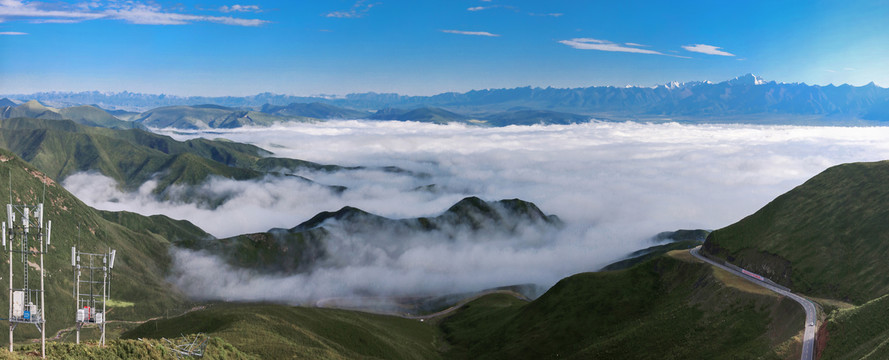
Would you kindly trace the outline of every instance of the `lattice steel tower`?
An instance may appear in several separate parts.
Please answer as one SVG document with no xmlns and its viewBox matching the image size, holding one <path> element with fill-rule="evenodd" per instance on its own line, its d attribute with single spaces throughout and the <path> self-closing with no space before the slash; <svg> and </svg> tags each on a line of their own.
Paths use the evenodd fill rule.
<svg viewBox="0 0 889 360">
<path fill-rule="evenodd" d="M 111 250 L 107 253 L 96 253 L 78 252 L 76 247 L 72 247 L 72 264 L 75 274 L 74 296 L 76 303 L 76 313 L 75 317 L 76 325 L 76 344 L 80 342 L 80 330 L 84 325 L 93 324 L 99 326 L 101 330 L 100 343 L 105 346 L 106 301 L 110 296 L 110 272 L 114 265 L 116 250 Z"/>
<path fill-rule="evenodd" d="M 51 221 L 47 221 L 44 227 L 44 207 L 42 203 L 36 205 L 14 204 L 10 202 L 6 207 L 7 213 L 6 222 L 2 222 L 2 245 L 8 251 L 9 271 L 9 313 L 8 317 L 9 327 L 9 351 L 13 352 L 13 333 L 18 324 L 34 324 L 41 333 L 41 354 L 45 359 L 45 344 L 46 340 L 45 327 L 44 257 L 50 244 L 51 226 Z M 34 287 L 34 275 L 39 279 L 39 289 Z M 38 302 L 39 306 L 33 303 Z"/>
</svg>

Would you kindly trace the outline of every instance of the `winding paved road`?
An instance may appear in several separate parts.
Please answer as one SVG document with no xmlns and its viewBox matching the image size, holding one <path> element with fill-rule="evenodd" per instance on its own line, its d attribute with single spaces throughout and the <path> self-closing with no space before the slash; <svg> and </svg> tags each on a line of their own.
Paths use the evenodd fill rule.
<svg viewBox="0 0 889 360">
<path fill-rule="evenodd" d="M 798 295 L 786 290 L 777 287 L 767 282 L 756 279 L 705 257 L 701 256 L 698 252 L 701 247 L 700 245 L 690 250 L 690 253 L 697 258 L 720 268 L 760 286 L 787 297 L 791 298 L 802 305 L 806 313 L 805 330 L 803 339 L 802 360 L 812 360 L 814 357 L 814 343 L 816 328 L 816 308 L 812 302 Z"/>
</svg>

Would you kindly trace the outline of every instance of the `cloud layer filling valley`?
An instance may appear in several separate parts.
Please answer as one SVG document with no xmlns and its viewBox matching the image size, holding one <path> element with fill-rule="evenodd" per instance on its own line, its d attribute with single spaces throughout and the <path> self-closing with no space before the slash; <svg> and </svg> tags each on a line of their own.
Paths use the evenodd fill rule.
<svg viewBox="0 0 889 360">
<path fill-rule="evenodd" d="M 342 194 L 292 178 L 271 176 L 252 182 L 214 178 L 199 187 L 201 192 L 226 195 L 230 200 L 213 210 L 182 202 L 157 202 L 150 194 L 155 185 L 149 181 L 136 193 L 120 193 L 112 180 L 96 174 L 79 173 L 64 180 L 64 186 L 94 208 L 166 215 L 189 220 L 217 237 L 293 227 L 321 211 L 334 211 L 346 205 L 391 218 L 436 216 L 465 196 L 478 196 L 486 200 L 517 198 L 536 203 L 544 213 L 558 215 L 567 225 L 564 230 L 541 239 L 500 240 L 482 243 L 464 238 L 449 244 L 420 241 L 416 246 L 393 256 L 380 255 L 379 261 L 319 269 L 310 274 L 267 276 L 229 267 L 219 259 L 201 252 L 178 250 L 174 253 L 177 275 L 171 279 L 192 294 L 211 299 L 266 300 L 300 303 L 367 292 L 389 295 L 456 293 L 512 284 L 537 283 L 547 286 L 568 275 L 597 269 L 634 250 L 651 245 L 649 238 L 658 232 L 686 228 L 720 228 L 738 220 L 830 166 L 846 162 L 889 159 L 889 128 L 800 127 L 790 126 L 647 124 L 598 122 L 564 126 L 516 126 L 501 128 L 484 128 L 461 125 L 436 125 L 407 122 L 332 121 L 274 127 L 189 133 L 160 131 L 181 140 L 201 136 L 253 143 L 284 157 L 348 166 L 397 166 L 425 177 L 371 169 L 329 173 L 304 171 L 296 173 L 319 184 L 348 186 Z M 437 192 L 416 190 L 435 183 Z"/>
</svg>

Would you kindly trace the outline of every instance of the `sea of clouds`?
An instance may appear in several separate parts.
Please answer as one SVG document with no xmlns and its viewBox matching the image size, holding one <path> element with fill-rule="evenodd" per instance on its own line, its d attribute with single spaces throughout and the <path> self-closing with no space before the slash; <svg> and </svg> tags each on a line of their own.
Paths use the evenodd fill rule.
<svg viewBox="0 0 889 360">
<path fill-rule="evenodd" d="M 263 300 L 304 303 L 357 294 L 398 295 L 457 293 L 513 284 L 536 283 L 549 286 L 565 276 L 584 271 L 594 271 L 632 251 L 653 245 L 650 238 L 658 232 L 680 229 L 715 229 L 731 224 L 834 164 L 889 159 L 889 128 L 660 124 L 593 122 L 589 124 L 487 128 L 471 126 L 355 120 L 285 125 L 272 127 L 188 132 L 168 130 L 155 130 L 180 140 L 198 137 L 222 138 L 255 144 L 279 156 L 346 166 L 365 166 L 363 170 L 328 172 L 296 171 L 316 184 L 291 177 L 270 176 L 252 182 L 214 178 L 199 187 L 198 192 L 227 197 L 228 201 L 214 209 L 182 201 L 159 202 L 151 193 L 153 181 L 133 193 L 122 193 L 111 179 L 92 173 L 72 174 L 62 184 L 89 205 L 102 209 L 164 215 L 189 220 L 219 238 L 294 226 L 322 211 L 334 211 L 346 205 L 391 218 L 435 216 L 466 196 L 478 196 L 486 200 L 517 198 L 536 203 L 544 213 L 558 215 L 567 225 L 561 232 L 537 240 L 480 242 L 469 239 L 450 242 L 418 241 L 415 246 L 393 255 L 382 255 L 377 261 L 322 268 L 307 274 L 269 276 L 230 267 L 221 260 L 204 252 L 174 250 L 176 275 L 170 279 L 194 295 L 210 299 Z M 397 166 L 410 172 L 394 173 L 374 167 Z M 322 185 L 343 185 L 349 189 L 339 194 Z M 417 190 L 435 183 L 435 191 Z"/>
</svg>

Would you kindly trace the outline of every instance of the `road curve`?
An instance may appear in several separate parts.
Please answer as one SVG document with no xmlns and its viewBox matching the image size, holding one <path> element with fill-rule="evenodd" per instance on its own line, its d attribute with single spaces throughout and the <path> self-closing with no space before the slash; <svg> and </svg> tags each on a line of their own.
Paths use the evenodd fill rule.
<svg viewBox="0 0 889 360">
<path fill-rule="evenodd" d="M 814 356 L 814 344 L 816 329 L 816 308 L 812 302 L 798 295 L 775 286 L 767 282 L 761 281 L 752 277 L 745 275 L 740 272 L 702 256 L 698 252 L 701 246 L 690 249 L 690 253 L 697 258 L 720 268 L 753 283 L 794 300 L 802 305 L 806 313 L 805 330 L 803 339 L 802 360 L 813 360 Z"/>
</svg>

